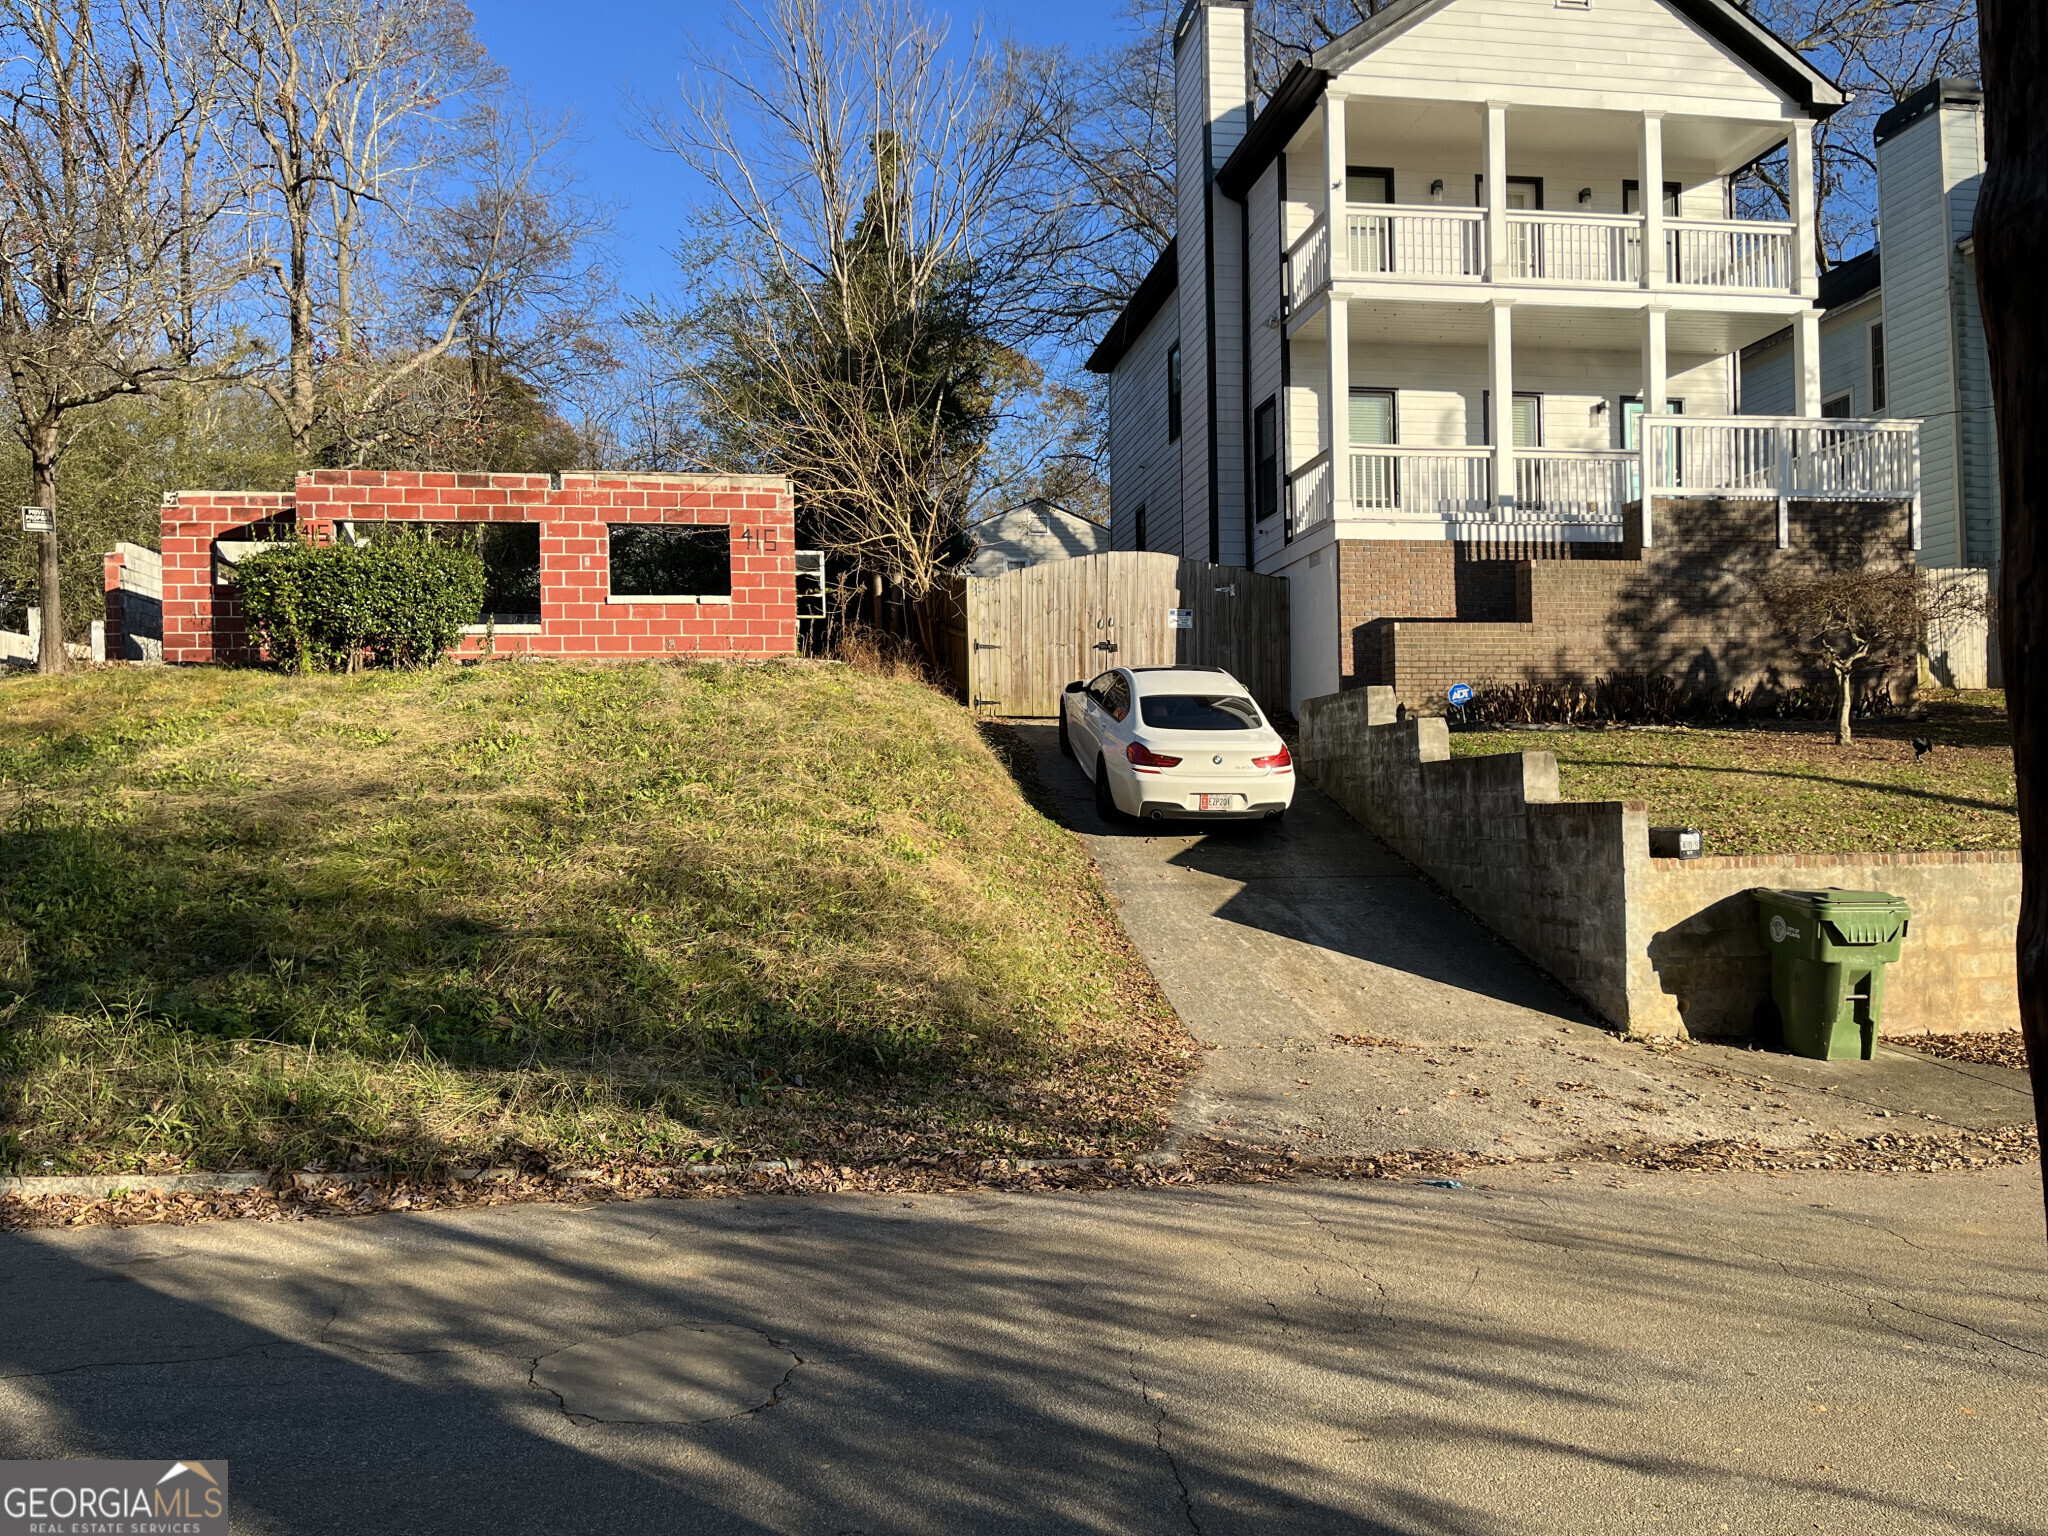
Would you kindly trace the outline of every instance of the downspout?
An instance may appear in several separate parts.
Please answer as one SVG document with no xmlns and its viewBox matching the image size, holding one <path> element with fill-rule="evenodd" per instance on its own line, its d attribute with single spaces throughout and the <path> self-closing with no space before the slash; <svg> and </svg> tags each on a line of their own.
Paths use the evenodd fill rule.
<svg viewBox="0 0 2048 1536">
<path fill-rule="evenodd" d="M 1217 422 L 1218 390 L 1216 355 L 1216 312 L 1215 308 L 1213 123 L 1203 125 L 1204 178 L 1203 241 L 1205 324 L 1205 384 L 1207 405 L 1206 422 L 1209 564 L 1220 563 L 1220 541 L 1219 438 Z"/>
</svg>

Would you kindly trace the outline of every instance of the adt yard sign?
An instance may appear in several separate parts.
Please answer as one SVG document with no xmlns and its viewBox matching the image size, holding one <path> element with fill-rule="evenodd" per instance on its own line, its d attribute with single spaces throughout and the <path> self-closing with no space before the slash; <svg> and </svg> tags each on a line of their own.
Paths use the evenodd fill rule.
<svg viewBox="0 0 2048 1536">
<path fill-rule="evenodd" d="M 1191 609 L 1168 609 L 1169 628 L 1176 630 L 1193 630 L 1193 614 Z"/>
<path fill-rule="evenodd" d="M 41 507 L 22 507 L 22 531 L 36 533 L 54 531 L 54 513 L 52 509 Z"/>
<path fill-rule="evenodd" d="M 1461 683 L 1452 686 L 1447 692 L 1447 702 L 1454 707 L 1462 708 L 1470 703 L 1473 693 L 1471 685 Z"/>
</svg>

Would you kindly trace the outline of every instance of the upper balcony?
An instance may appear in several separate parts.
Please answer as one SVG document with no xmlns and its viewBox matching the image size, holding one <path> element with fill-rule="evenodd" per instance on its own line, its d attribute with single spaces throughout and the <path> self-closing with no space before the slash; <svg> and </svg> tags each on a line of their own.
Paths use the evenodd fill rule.
<svg viewBox="0 0 2048 1536">
<path fill-rule="evenodd" d="M 1490 263 L 1486 210 L 1421 206 L 1346 204 L 1342 232 L 1333 253 L 1328 220 L 1320 215 L 1286 252 L 1286 290 L 1290 310 L 1300 310 L 1333 282 L 1544 285 L 1572 289 L 1639 289 L 1645 286 L 1643 250 L 1651 236 L 1641 216 L 1573 213 L 1511 213 L 1506 216 L 1502 258 Z M 1665 219 L 1660 232 L 1664 256 L 1661 287 L 1701 293 L 1799 296 L 1794 256 L 1795 226 L 1788 221 L 1721 219 Z"/>
<path fill-rule="evenodd" d="M 1813 296 L 1817 282 L 1811 256 L 1810 122 L 1785 120 L 1403 100 L 1327 94 L 1287 148 L 1282 206 L 1285 306 L 1296 315 L 1333 287 L 1353 298 L 1445 298 L 1441 290 L 1480 290 L 1537 303 L 1629 304 L 1629 292 L 1657 294 L 1682 307 L 1759 307 L 1783 315 Z M 1737 218 L 1734 179 L 1744 167 L 1782 147 L 1788 158 L 1789 218 Z M 1302 163 L 1323 170 L 1314 181 L 1295 170 Z"/>
</svg>

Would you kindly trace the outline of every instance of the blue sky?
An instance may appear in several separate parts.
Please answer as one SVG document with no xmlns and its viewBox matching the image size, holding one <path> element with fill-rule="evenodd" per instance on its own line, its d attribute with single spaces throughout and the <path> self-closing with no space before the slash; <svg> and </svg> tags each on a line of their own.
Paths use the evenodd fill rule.
<svg viewBox="0 0 2048 1536">
<path fill-rule="evenodd" d="M 672 269 L 670 254 L 693 192 L 678 163 L 638 143 L 629 131 L 628 94 L 665 102 L 675 99 L 686 39 L 693 33 L 709 37 L 720 31 L 725 7 L 707 0 L 663 4 L 642 0 L 472 0 L 478 33 L 494 56 L 546 110 L 577 112 L 584 142 L 577 155 L 589 190 L 614 204 L 620 284 L 630 293 L 643 294 L 666 285 Z M 1035 45 L 1065 44 L 1080 51 L 1097 47 L 1118 34 L 1121 0 L 1004 0 L 978 11 L 952 10 L 957 35 L 979 14 L 989 28 Z"/>
</svg>

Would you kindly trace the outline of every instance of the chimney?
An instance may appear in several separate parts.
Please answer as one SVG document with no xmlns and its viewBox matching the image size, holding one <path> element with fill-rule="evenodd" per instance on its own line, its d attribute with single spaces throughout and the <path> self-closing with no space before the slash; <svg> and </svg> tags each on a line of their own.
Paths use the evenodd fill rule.
<svg viewBox="0 0 2048 1536">
<path fill-rule="evenodd" d="M 1250 112 L 1248 65 L 1250 0 L 1188 0 L 1176 24 L 1174 38 L 1176 113 L 1176 229 L 1183 402 L 1181 555 L 1186 558 L 1247 565 L 1244 462 L 1242 209 L 1218 192 L 1214 177 L 1248 131 Z"/>
</svg>

